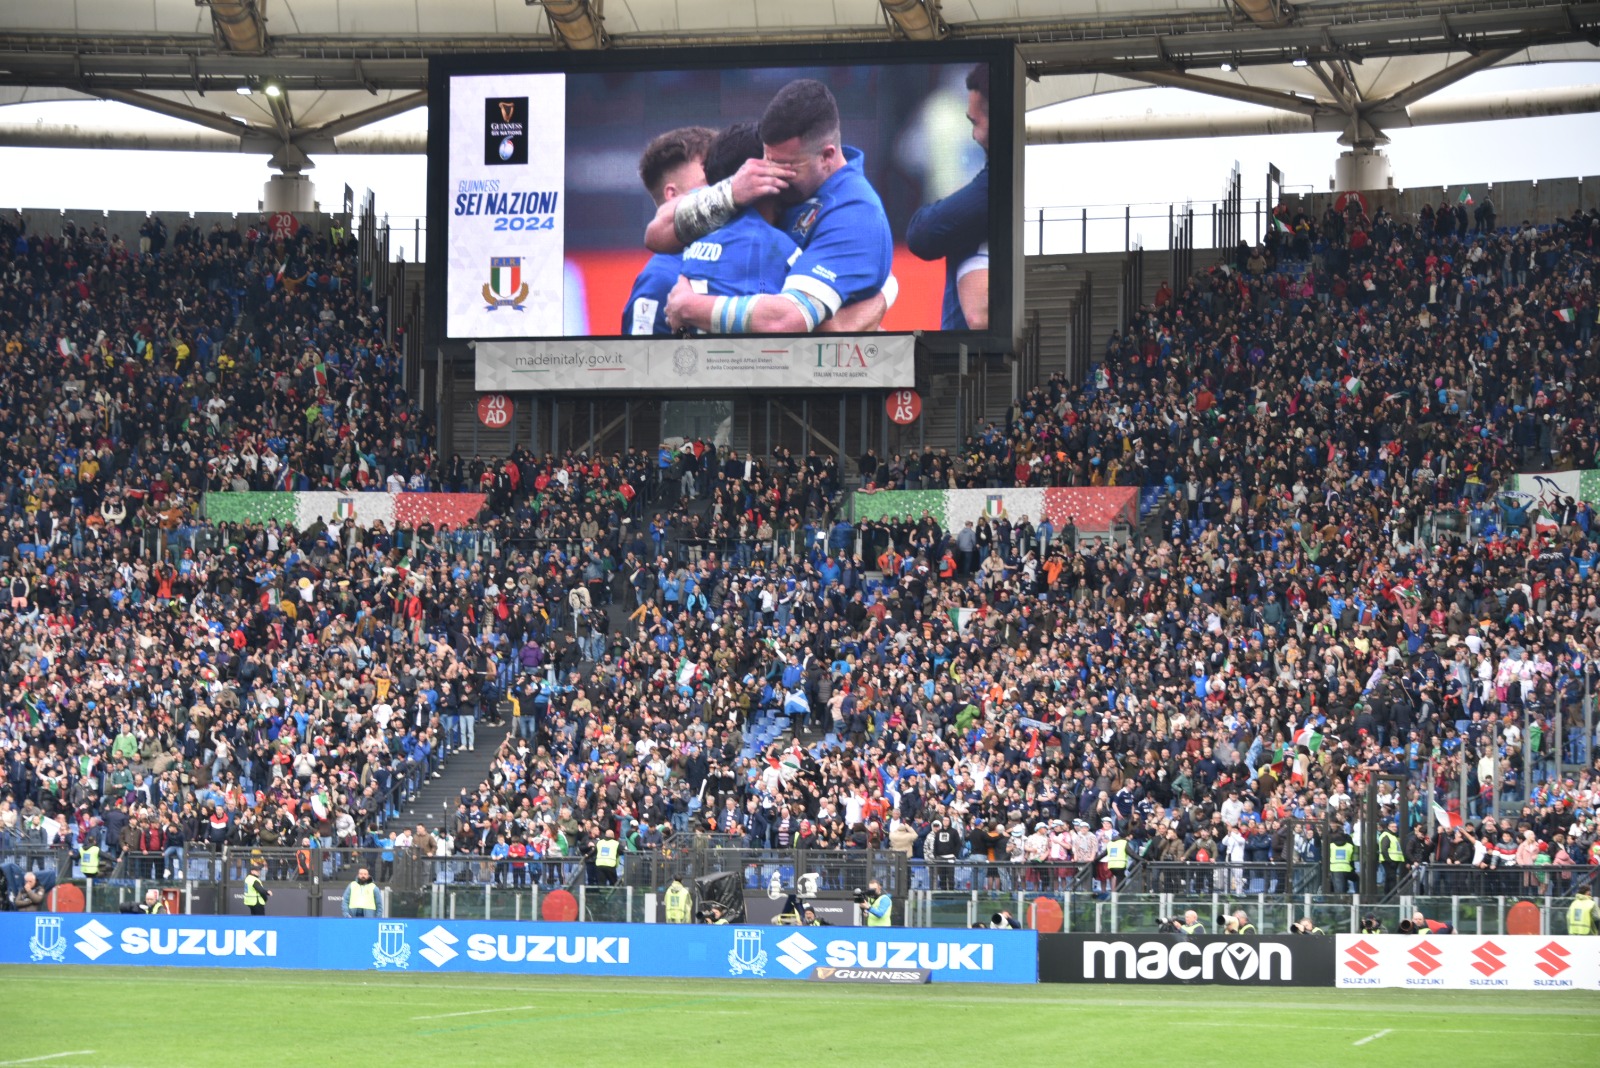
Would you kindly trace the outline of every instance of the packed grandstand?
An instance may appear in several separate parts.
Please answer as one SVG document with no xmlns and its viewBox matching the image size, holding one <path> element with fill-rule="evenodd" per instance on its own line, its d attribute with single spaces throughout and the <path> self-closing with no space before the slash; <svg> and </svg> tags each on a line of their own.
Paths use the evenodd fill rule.
<svg viewBox="0 0 1600 1068">
<path fill-rule="evenodd" d="M 1320 863 L 1354 833 L 1368 780 L 1380 774 L 1383 811 L 1411 829 L 1392 871 L 1492 872 L 1560 894 L 1575 867 L 1597 864 L 1595 743 L 1583 711 L 1600 634 L 1599 524 L 1583 498 L 1529 494 L 1516 475 L 1600 468 L 1596 290 L 1600 212 L 1534 227 L 1447 205 L 1421 219 L 1372 216 L 1352 197 L 1345 212 L 1284 216 L 1265 244 L 1164 287 L 1110 338 L 1088 382 L 1043 381 L 959 451 L 876 457 L 744 456 L 698 441 L 611 455 L 446 456 L 400 381 L 390 326 L 369 301 L 344 234 L 151 227 L 133 235 L 0 219 L 0 495 L 0 854 L 74 856 L 97 844 L 122 874 L 178 878 L 196 851 L 315 844 L 523 858 L 586 858 L 607 833 L 645 853 L 693 836 L 753 849 L 896 849 L 916 861 L 1090 865 L 1119 840 L 1134 863 Z M 1007 511 L 949 530 L 929 511 L 856 521 L 849 494 L 858 485 L 880 491 L 1128 486 L 1140 490 L 1140 522 L 1116 540 Z M 272 490 L 333 495 L 483 493 L 483 509 L 451 520 L 396 504 L 383 521 L 212 511 L 207 493 Z M 448 762 L 482 779 L 415 832 L 406 805 Z M 478 745 L 480 722 L 513 726 L 499 747 Z"/>
</svg>

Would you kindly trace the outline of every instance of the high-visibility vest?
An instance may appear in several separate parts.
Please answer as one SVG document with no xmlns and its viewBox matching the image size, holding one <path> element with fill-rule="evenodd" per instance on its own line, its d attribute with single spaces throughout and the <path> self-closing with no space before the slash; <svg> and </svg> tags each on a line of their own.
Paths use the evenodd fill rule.
<svg viewBox="0 0 1600 1068">
<path fill-rule="evenodd" d="M 675 882 L 665 893 L 664 902 L 665 918 L 667 923 L 687 923 L 690 917 L 691 901 L 691 893 L 679 884 Z"/>
<path fill-rule="evenodd" d="M 297 875 L 302 879 L 310 877 L 312 867 L 311 858 L 311 853 L 309 849 L 301 849 L 296 851 L 296 865 Z"/>
<path fill-rule="evenodd" d="M 1405 861 L 1398 836 L 1386 831 L 1379 833 L 1378 840 L 1381 861 L 1400 863 Z"/>
<path fill-rule="evenodd" d="M 92 877 L 98 875 L 100 867 L 100 847 L 92 845 L 80 851 L 80 870 L 85 877 Z"/>
<path fill-rule="evenodd" d="M 614 840 L 601 840 L 596 847 L 595 866 L 614 869 L 618 864 L 619 850 L 619 843 Z"/>
<path fill-rule="evenodd" d="M 1124 869 L 1127 864 L 1127 843 L 1121 839 L 1108 842 L 1106 849 L 1106 865 L 1112 869 Z"/>
<path fill-rule="evenodd" d="M 892 902 L 888 895 L 882 895 L 874 901 L 872 908 L 876 909 L 882 905 L 882 916 L 874 915 L 873 910 L 868 910 L 865 919 L 866 927 L 886 927 L 891 925 L 892 913 Z"/>
<path fill-rule="evenodd" d="M 160 914 L 167 914 L 167 909 L 164 900 L 158 898 L 155 903 L 147 907 L 146 913 L 151 915 Z"/>
<path fill-rule="evenodd" d="M 263 885 L 259 878 L 253 875 L 247 875 L 243 897 L 243 904 L 248 907 L 265 904 L 266 899 Z"/>
<path fill-rule="evenodd" d="M 1236 930 L 1236 935 L 1253 935 L 1257 934 L 1257 930 L 1253 924 L 1245 923 Z"/>
<path fill-rule="evenodd" d="M 1198 935 L 1204 933 L 1204 926 L 1197 922 L 1192 924 L 1186 924 L 1180 925 L 1180 930 L 1187 935 Z"/>
<path fill-rule="evenodd" d="M 1568 935 L 1587 935 L 1595 933 L 1594 910 L 1595 904 L 1592 897 L 1582 897 L 1574 900 L 1567 913 Z"/>
<path fill-rule="evenodd" d="M 1329 870 L 1333 872 L 1352 872 L 1353 845 L 1348 844 L 1340 845 L 1336 844 L 1330 848 L 1329 859 Z"/>
<path fill-rule="evenodd" d="M 377 912 L 377 889 L 375 883 L 362 884 L 358 881 L 350 883 L 349 890 L 349 908 L 353 911 L 360 909 L 372 912 Z"/>
</svg>

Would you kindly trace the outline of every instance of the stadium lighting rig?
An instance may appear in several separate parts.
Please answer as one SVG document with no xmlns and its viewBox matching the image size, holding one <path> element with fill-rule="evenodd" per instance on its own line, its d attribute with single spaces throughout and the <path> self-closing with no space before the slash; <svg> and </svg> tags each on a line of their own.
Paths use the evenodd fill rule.
<svg viewBox="0 0 1600 1068">
<path fill-rule="evenodd" d="M 879 0 L 885 13 L 899 30 L 910 40 L 927 41 L 940 40 L 948 34 L 948 28 L 941 16 L 939 0 Z"/>
<path fill-rule="evenodd" d="M 526 6 L 539 6 L 543 8 L 559 41 L 572 50 L 589 51 L 604 49 L 609 45 L 609 40 L 603 29 L 601 16 L 591 0 L 525 0 Z"/>
</svg>

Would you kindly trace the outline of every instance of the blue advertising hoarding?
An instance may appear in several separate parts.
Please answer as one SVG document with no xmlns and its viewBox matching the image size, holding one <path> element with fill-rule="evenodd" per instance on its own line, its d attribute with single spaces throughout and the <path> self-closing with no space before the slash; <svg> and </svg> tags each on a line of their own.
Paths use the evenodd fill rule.
<svg viewBox="0 0 1600 1068">
<path fill-rule="evenodd" d="M 89 914 L 0 914 L 0 963 L 143 965 L 428 972 L 476 972 L 637 976 L 641 977 L 807 979 L 821 968 L 927 969 L 935 982 L 1036 983 L 1038 939 L 1032 931 L 641 925 L 232 917 L 156 917 Z"/>
</svg>

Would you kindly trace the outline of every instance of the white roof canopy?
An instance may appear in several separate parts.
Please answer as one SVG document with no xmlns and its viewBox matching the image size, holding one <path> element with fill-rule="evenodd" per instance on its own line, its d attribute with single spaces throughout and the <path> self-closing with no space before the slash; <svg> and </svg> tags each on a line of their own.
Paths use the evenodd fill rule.
<svg viewBox="0 0 1600 1068">
<path fill-rule="evenodd" d="M 1380 143 L 1385 120 L 1437 89 L 1490 66 L 1600 58 L 1600 0 L 1414 0 L 1402 5 L 1355 0 L 975 0 L 406 0 L 0 0 L 0 104 L 81 97 L 117 100 L 190 121 L 253 150 L 273 152 L 275 165 L 290 170 L 309 164 L 309 153 L 334 150 L 334 137 L 425 104 L 427 56 L 448 53 L 602 47 L 620 49 L 796 42 L 998 38 L 1016 40 L 1029 67 L 1029 109 L 1099 93 L 1159 85 L 1176 86 L 1299 114 L 1357 144 Z"/>
</svg>

